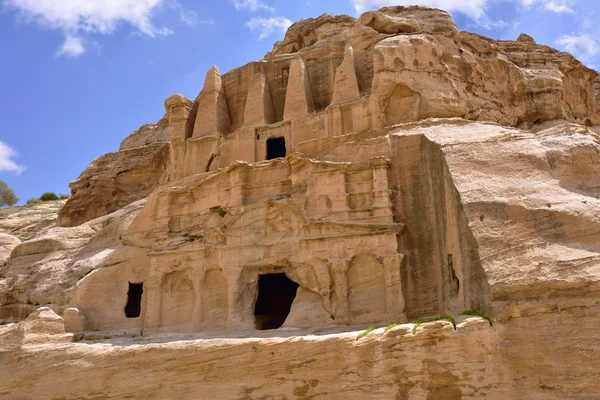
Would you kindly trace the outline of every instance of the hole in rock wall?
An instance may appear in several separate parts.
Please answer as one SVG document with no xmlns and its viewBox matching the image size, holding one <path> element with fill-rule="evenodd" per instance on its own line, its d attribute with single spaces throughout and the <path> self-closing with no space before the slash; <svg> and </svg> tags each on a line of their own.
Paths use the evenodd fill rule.
<svg viewBox="0 0 600 400">
<path fill-rule="evenodd" d="M 272 138 L 268 139 L 266 143 L 267 149 L 267 160 L 286 156 L 286 152 L 285 137 L 279 137 L 277 138 Z"/>
<path fill-rule="evenodd" d="M 268 274 L 259 276 L 258 289 L 258 297 L 256 302 L 254 311 L 256 323 L 256 328 L 260 330 L 276 329 L 282 326 L 289 313 L 299 285 L 291 280 L 283 273 L 277 274 Z"/>
<path fill-rule="evenodd" d="M 143 283 L 129 283 L 128 300 L 125 309 L 125 313 L 127 318 L 136 318 L 140 316 L 141 312 L 141 302 L 143 291 Z"/>
</svg>

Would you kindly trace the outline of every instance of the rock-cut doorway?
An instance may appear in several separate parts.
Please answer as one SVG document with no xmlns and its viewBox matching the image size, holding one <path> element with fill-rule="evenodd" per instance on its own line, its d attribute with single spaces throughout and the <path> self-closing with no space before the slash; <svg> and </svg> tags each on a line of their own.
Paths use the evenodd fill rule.
<svg viewBox="0 0 600 400">
<path fill-rule="evenodd" d="M 263 330 L 276 329 L 282 326 L 286 319 L 291 309 L 299 285 L 291 280 L 283 273 L 265 274 L 259 276 L 258 289 L 258 295 L 254 311 L 257 330 Z"/>
</svg>

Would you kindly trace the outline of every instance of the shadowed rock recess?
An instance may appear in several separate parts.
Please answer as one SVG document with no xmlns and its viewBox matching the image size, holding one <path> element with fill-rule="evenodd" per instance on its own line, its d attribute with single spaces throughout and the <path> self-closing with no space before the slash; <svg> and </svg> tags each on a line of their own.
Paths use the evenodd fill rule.
<svg viewBox="0 0 600 400">
<path fill-rule="evenodd" d="M 195 101 L 176 94 L 165 100 L 166 116 L 158 123 L 144 126 L 125 141 L 119 152 L 101 156 L 72 185 L 73 195 L 55 218 L 36 225 L 29 216 L 22 224 L 41 229 L 22 242 L 16 239 L 18 213 L 0 240 L 0 322 L 0 397 L 26 399 L 135 398 L 244 399 L 592 399 L 600 392 L 600 77 L 570 55 L 538 44 L 526 34 L 513 41 L 500 41 L 458 30 L 448 12 L 424 7 L 386 7 L 357 18 L 328 15 L 297 22 L 263 59 L 221 74 L 216 66 L 210 69 Z"/>
</svg>

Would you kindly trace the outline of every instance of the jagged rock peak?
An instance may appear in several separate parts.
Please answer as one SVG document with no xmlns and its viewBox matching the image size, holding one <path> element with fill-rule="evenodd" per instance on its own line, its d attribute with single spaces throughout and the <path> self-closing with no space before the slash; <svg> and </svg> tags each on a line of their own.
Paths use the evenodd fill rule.
<svg viewBox="0 0 600 400">
<path fill-rule="evenodd" d="M 518 42 L 536 44 L 536 42 L 534 38 L 529 35 L 525 34 L 526 33 L 521 33 L 517 39 Z"/>
<path fill-rule="evenodd" d="M 439 9 L 420 6 L 391 6 L 382 8 L 377 11 L 369 11 L 364 13 L 360 18 L 361 23 L 374 29 L 380 33 L 390 34 L 409 33 L 442 33 L 453 34 L 459 31 L 451 15 L 446 11 Z"/>
<path fill-rule="evenodd" d="M 358 20 L 350 16 L 340 15 L 324 14 L 317 18 L 303 19 L 291 25 L 286 34 L 284 40 L 275 43 L 272 51 L 265 56 L 265 58 L 286 54 L 292 54 L 309 47 L 323 43 L 326 38 L 328 42 L 337 39 L 344 41 L 350 36 L 349 31 L 353 28 L 372 28 L 374 33 L 390 34 L 413 33 L 439 33 L 454 34 L 458 32 L 458 28 L 450 14 L 444 10 L 422 6 L 392 6 L 384 7 L 379 10 L 365 12 Z"/>
<path fill-rule="evenodd" d="M 303 19 L 291 25 L 286 33 L 284 40 L 275 43 L 272 51 L 265 56 L 265 58 L 278 55 L 295 53 L 304 48 L 309 47 L 324 39 L 330 39 L 335 36 L 339 36 L 344 41 L 344 35 L 357 21 L 355 18 L 345 15 L 324 14 L 317 18 Z"/>
</svg>

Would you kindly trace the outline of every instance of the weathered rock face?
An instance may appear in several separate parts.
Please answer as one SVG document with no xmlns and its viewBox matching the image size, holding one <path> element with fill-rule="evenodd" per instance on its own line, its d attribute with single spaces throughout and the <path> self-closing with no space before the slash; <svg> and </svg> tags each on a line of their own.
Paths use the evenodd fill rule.
<svg viewBox="0 0 600 400">
<path fill-rule="evenodd" d="M 54 227 L 40 232 L 37 236 L 15 246 L 12 250 L 11 256 L 4 265 L 0 265 L 0 322 L 8 322 L 25 318 L 31 312 L 41 305 L 46 305 L 61 313 L 77 300 L 71 300 L 70 288 L 77 287 L 83 279 L 97 269 L 119 263 L 123 256 L 127 259 L 134 255 L 138 250 L 121 245 L 120 238 L 146 201 L 141 200 L 113 213 L 75 227 L 67 228 Z"/>
<path fill-rule="evenodd" d="M 118 152 L 109 153 L 95 159 L 90 165 L 75 181 L 70 184 L 72 195 L 59 215 L 57 224 L 64 227 L 75 226 L 91 220 L 111 213 L 131 203 L 144 198 L 158 185 L 160 177 L 166 168 L 169 153 L 167 120 L 162 119 L 156 124 L 147 124 L 124 139 Z"/>
<path fill-rule="evenodd" d="M 4 233 L 0 233 L 0 264 L 2 264 L 10 255 L 13 249 L 21 243 L 21 241 L 18 237 Z"/>
<path fill-rule="evenodd" d="M 536 44 L 530 37 L 501 42 L 458 30 L 447 12 L 421 7 L 387 7 L 356 18 L 327 15 L 295 24 L 264 60 L 221 74 L 215 66 L 208 71 L 203 89 L 195 101 L 176 94 L 165 101 L 170 144 L 168 166 L 147 197 L 109 215 L 72 227 L 53 228 L 14 248 L 0 273 L 0 318 L 12 324 L 0 329 L 0 337 L 17 338 L 6 351 L 11 367 L 0 379 L 7 396 L 24 397 L 52 393 L 54 397 L 257 398 L 378 398 L 422 399 L 493 398 L 587 399 L 600 388 L 597 335 L 600 279 L 600 134 L 597 104 L 598 75 L 567 54 Z M 59 325 L 46 345 L 27 340 L 27 320 L 12 325 L 43 303 L 64 317 L 64 327 L 83 343 L 59 343 L 66 337 Z M 132 138 L 120 153 L 151 147 L 140 136 Z M 400 325 L 358 336 L 365 327 L 381 328 L 393 322 Z M 112 371 L 128 370 L 127 380 L 114 379 Z M 405 323 L 446 314 L 443 321 Z M 491 320 L 460 315 L 468 309 L 470 314 L 488 314 Z M 110 380 L 98 379 L 98 367 Z M 58 320 L 42 309 L 54 326 Z M 89 167 L 102 172 L 98 162 Z"/>
<path fill-rule="evenodd" d="M 52 201 L 34 205 L 15 207 L 0 211 L 0 233 L 9 234 L 23 240 L 28 240 L 37 234 L 39 234 L 55 226 L 59 212 L 66 203 L 63 199 L 59 201 Z"/>
</svg>

